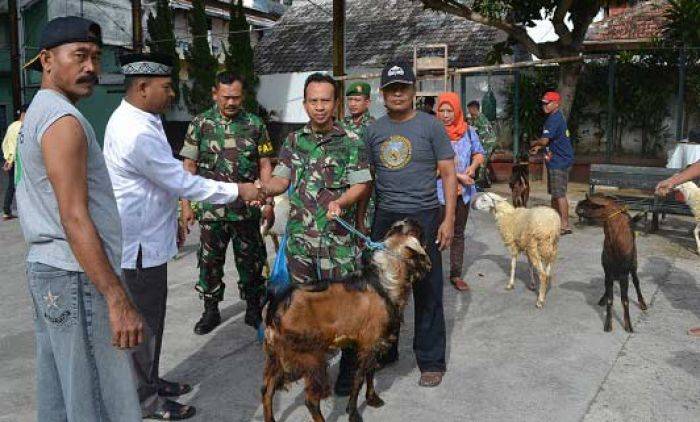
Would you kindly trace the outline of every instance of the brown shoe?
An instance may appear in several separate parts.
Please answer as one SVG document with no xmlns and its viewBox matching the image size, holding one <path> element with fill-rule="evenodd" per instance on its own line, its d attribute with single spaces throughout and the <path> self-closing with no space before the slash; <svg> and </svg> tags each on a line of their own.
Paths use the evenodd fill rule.
<svg viewBox="0 0 700 422">
<path fill-rule="evenodd" d="M 423 387 L 434 387 L 438 386 L 441 382 L 443 377 L 444 372 L 422 372 L 419 381 L 419 385 Z"/>
<path fill-rule="evenodd" d="M 693 327 L 688 330 L 688 335 L 692 336 L 693 337 L 700 337 L 700 327 Z"/>
<path fill-rule="evenodd" d="M 465 281 L 460 278 L 453 278 L 451 279 L 450 280 L 451 284 L 455 287 L 456 290 L 464 292 L 465 291 L 469 291 L 470 287 Z"/>
</svg>

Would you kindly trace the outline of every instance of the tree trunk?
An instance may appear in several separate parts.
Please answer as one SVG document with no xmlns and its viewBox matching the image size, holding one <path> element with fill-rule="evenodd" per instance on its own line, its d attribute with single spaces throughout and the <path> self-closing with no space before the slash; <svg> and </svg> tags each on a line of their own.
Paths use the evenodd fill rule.
<svg viewBox="0 0 700 422">
<path fill-rule="evenodd" d="M 568 120 L 575 96 L 577 83 L 582 70 L 583 64 L 582 62 L 573 62 L 569 63 L 564 63 L 560 64 L 560 71 L 558 85 L 558 92 L 562 97 L 562 101 L 560 108 L 565 118 Z"/>
</svg>

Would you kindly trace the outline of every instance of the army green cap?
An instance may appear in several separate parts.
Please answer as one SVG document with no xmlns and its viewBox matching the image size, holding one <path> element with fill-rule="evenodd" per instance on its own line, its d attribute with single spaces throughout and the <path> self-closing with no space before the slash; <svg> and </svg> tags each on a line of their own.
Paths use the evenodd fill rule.
<svg viewBox="0 0 700 422">
<path fill-rule="evenodd" d="M 346 96 L 362 95 L 370 97 L 371 92 L 371 88 L 369 84 L 365 82 L 355 82 L 350 84 L 346 92 Z"/>
</svg>

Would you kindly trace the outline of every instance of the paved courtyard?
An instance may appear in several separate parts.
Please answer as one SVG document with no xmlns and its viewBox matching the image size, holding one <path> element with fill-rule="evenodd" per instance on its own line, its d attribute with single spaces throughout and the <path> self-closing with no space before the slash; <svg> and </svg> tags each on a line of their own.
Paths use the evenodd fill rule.
<svg viewBox="0 0 700 422">
<path fill-rule="evenodd" d="M 602 332 L 604 309 L 596 305 L 603 291 L 603 274 L 599 259 L 603 237 L 601 227 L 576 225 L 574 235 L 562 237 L 554 284 L 543 310 L 535 309 L 535 294 L 525 288 L 529 273 L 522 257 L 515 291 L 504 291 L 510 263 L 490 215 L 472 211 L 467 229 L 466 276 L 473 290 L 462 294 L 445 285 L 445 306 L 448 331 L 448 371 L 441 386 L 430 390 L 416 386 L 419 375 L 411 348 L 413 311 L 407 308 L 400 344 L 401 361 L 377 374 L 377 389 L 387 405 L 378 409 L 366 407 L 361 397 L 361 411 L 366 421 L 681 421 L 700 421 L 700 340 L 686 335 L 688 327 L 700 325 L 700 259 L 692 251 L 690 219 L 670 219 L 656 235 L 638 234 L 640 284 L 650 309 L 641 313 L 634 300 L 630 310 L 635 331 L 631 335 L 622 330 L 620 297 L 616 288 L 613 333 Z M 207 336 L 197 336 L 191 331 L 202 310 L 192 286 L 196 277 L 196 232 L 186 244 L 183 256 L 169 265 L 169 300 L 162 361 L 164 378 L 192 383 L 195 390 L 180 399 L 199 408 L 194 421 L 238 421 L 261 420 L 260 390 L 264 357 L 253 330 L 243 324 L 244 305 L 236 296 L 233 260 L 226 262 L 228 293 L 222 305 L 223 324 Z M 0 421 L 22 422 L 35 420 L 33 336 L 31 307 L 26 288 L 23 258 L 26 251 L 18 221 L 0 223 L 0 282 L 4 293 L 0 299 Z M 300 383 L 277 395 L 275 408 L 278 421 L 309 421 Z M 328 421 L 347 420 L 344 411 L 347 400 L 331 397 L 321 404 Z M 337 373 L 337 356 L 332 362 L 331 375 Z"/>
</svg>

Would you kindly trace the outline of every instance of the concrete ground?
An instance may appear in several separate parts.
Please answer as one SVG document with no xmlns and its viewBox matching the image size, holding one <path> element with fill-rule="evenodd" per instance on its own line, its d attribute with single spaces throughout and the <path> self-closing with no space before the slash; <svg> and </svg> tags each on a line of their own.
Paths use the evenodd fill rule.
<svg viewBox="0 0 700 422">
<path fill-rule="evenodd" d="M 377 389 L 387 405 L 378 409 L 366 407 L 361 397 L 361 411 L 366 421 L 700 421 L 700 339 L 687 336 L 687 328 L 700 325 L 700 296 L 698 256 L 693 253 L 689 219 L 670 219 L 656 235 L 638 235 L 639 274 L 649 310 L 641 312 L 633 299 L 631 312 L 635 333 L 629 335 L 621 328 L 621 306 L 616 288 L 613 333 L 603 333 L 603 309 L 596 304 L 604 289 L 600 255 L 603 236 L 600 227 L 576 225 L 574 235 L 562 237 L 554 284 L 543 310 L 535 309 L 535 294 L 525 288 L 529 274 L 523 257 L 520 262 L 515 291 L 504 291 L 510 262 L 490 215 L 473 211 L 467 227 L 466 277 L 473 290 L 460 294 L 447 284 L 444 291 L 448 338 L 448 371 L 441 386 L 430 390 L 416 385 L 419 375 L 411 348 L 413 307 L 407 309 L 400 344 L 401 361 L 377 374 Z M 180 400 L 198 407 L 198 414 L 192 421 L 261 421 L 260 390 L 264 357 L 253 330 L 243 324 L 244 304 L 236 298 L 233 261 L 227 261 L 228 294 L 222 305 L 224 323 L 210 335 L 197 336 L 191 331 L 201 312 L 201 304 L 192 287 L 196 276 L 196 233 L 189 239 L 183 256 L 170 264 L 169 302 L 161 369 L 166 379 L 192 383 L 195 390 Z M 0 223 L 1 266 L 0 279 L 4 294 L 0 300 L 0 421 L 31 421 L 35 418 L 33 337 L 31 307 L 25 284 L 23 256 L 25 249 L 18 221 Z M 300 384 L 276 395 L 276 416 L 279 421 L 309 421 Z M 344 411 L 348 399 L 331 397 L 321 404 L 328 421 L 347 420 Z M 542 186 L 535 186 L 534 195 L 543 202 Z M 337 372 L 337 356 L 332 362 L 331 375 Z"/>
</svg>

